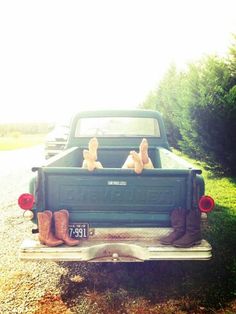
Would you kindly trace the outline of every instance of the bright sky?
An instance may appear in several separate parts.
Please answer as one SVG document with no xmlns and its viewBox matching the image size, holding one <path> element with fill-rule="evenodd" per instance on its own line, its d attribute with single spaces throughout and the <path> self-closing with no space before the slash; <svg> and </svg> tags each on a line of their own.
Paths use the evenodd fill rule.
<svg viewBox="0 0 236 314">
<path fill-rule="evenodd" d="M 197 60 L 205 54 L 225 54 L 232 43 L 232 33 L 236 34 L 236 0 L 78 0 L 62 1 L 58 0 L 22 1 L 0 0 L 0 122 L 25 121 L 55 121 L 81 109 L 118 108 L 134 108 L 144 101 L 148 93 L 156 86 L 172 61 L 181 66 L 189 61 Z"/>
</svg>

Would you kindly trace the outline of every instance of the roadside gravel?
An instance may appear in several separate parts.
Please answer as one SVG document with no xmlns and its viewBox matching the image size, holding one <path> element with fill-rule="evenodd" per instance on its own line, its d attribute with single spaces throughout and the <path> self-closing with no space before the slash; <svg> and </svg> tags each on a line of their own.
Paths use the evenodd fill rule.
<svg viewBox="0 0 236 314">
<path fill-rule="evenodd" d="M 19 260 L 19 249 L 23 240 L 29 237 L 33 239 L 39 235 L 32 235 L 31 230 L 35 227 L 31 221 L 28 221 L 23 218 L 23 211 L 18 207 L 17 200 L 22 193 L 28 192 L 29 181 L 32 175 L 31 168 L 33 166 L 41 165 L 44 161 L 43 154 L 43 147 L 38 147 L 13 151 L 0 152 L 0 314 L 10 314 L 14 313 L 21 314 L 47 314 L 96 313 L 101 313 L 96 302 L 94 307 L 91 300 L 86 300 L 86 292 L 91 288 L 93 291 L 100 274 L 95 264 L 89 265 L 85 263 L 63 263 L 32 261 L 25 262 Z M 88 278 L 88 274 L 91 274 L 91 280 L 87 283 L 85 278 Z M 103 276 L 101 281 L 105 282 Z"/>
<path fill-rule="evenodd" d="M 35 163 L 43 161 L 43 151 L 41 146 L 33 149 L 18 150 L 14 152 L 0 152 L 0 172 L 1 176 L 0 187 L 1 198 L 0 211 L 0 306 L 0 313 L 6 314 L 15 313 L 43 313 L 40 309 L 42 299 L 50 293 L 54 296 L 59 294 L 58 283 L 59 278 L 66 270 L 57 264 L 52 262 L 43 263 L 39 262 L 23 262 L 19 260 L 18 254 L 19 248 L 23 239 L 31 236 L 32 222 L 24 220 L 22 211 L 17 204 L 17 199 L 20 194 L 28 191 L 28 187 L 29 179 L 32 174 L 30 169 Z"/>
</svg>

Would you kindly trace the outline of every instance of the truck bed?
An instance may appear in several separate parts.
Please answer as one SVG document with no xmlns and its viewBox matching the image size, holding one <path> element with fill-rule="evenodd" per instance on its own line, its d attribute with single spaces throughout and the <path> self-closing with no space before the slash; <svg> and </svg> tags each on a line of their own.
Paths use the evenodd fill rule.
<svg viewBox="0 0 236 314">
<path fill-rule="evenodd" d="M 49 209 L 55 211 L 64 208 L 69 210 L 70 214 L 70 221 L 78 223 L 87 223 L 94 227 L 170 227 L 170 212 L 175 208 L 183 207 L 189 210 L 192 206 L 192 182 L 200 170 L 194 169 L 182 160 L 176 160 L 177 157 L 170 152 L 164 149 L 149 149 L 156 169 L 148 169 L 143 171 L 141 175 L 137 175 L 132 169 L 110 168 L 98 169 L 92 172 L 81 168 L 82 160 L 82 148 L 73 148 L 53 159 L 50 163 L 43 167 L 38 167 L 33 169 L 38 171 L 40 184 L 39 185 L 37 204 L 37 210 Z M 105 156 L 109 160 L 108 156 L 114 155 L 112 160 L 116 159 L 120 164 L 123 155 L 127 156 L 128 152 L 127 148 L 121 148 L 115 151 L 100 150 L 99 160 L 106 165 Z M 165 168 L 161 167 L 165 164 Z"/>
</svg>

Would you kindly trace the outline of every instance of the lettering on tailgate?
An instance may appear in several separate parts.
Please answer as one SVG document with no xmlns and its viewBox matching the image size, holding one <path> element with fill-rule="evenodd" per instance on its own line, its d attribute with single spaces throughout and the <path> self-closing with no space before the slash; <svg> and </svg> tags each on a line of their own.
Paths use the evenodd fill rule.
<svg viewBox="0 0 236 314">
<path fill-rule="evenodd" d="M 153 205 L 157 204 L 164 205 L 169 205 L 173 204 L 174 200 L 174 187 L 161 187 L 145 186 L 144 190 L 142 187 L 138 188 L 129 187 L 129 190 L 124 186 L 120 186 L 112 185 L 108 187 L 90 186 L 74 186 L 66 185 L 61 186 L 60 193 L 60 202 L 66 204 L 95 204 L 103 204 L 103 203 L 107 204 L 111 203 L 115 205 L 116 204 L 125 204 L 129 203 L 136 204 L 144 204 Z"/>
</svg>

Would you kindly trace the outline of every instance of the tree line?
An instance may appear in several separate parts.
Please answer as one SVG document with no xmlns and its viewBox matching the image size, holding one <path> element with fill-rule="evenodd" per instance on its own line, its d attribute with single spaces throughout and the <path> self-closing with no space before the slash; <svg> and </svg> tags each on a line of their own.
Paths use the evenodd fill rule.
<svg viewBox="0 0 236 314">
<path fill-rule="evenodd" d="M 227 56 L 221 57 L 214 55 L 207 56 L 193 63 L 188 64 L 185 70 L 178 70 L 176 66 L 172 64 L 155 90 L 151 91 L 147 98 L 141 106 L 142 108 L 158 110 L 162 113 L 166 125 L 169 141 L 173 147 L 181 150 L 192 157 L 206 162 L 213 170 L 225 173 L 231 175 L 236 175 L 236 35 L 234 35 L 232 44 L 228 51 Z"/>
<path fill-rule="evenodd" d="M 49 123 L 3 123 L 5 124 L 0 124 L 0 136 L 8 136 L 14 134 L 45 134 L 49 132 L 53 127 L 53 125 Z"/>
</svg>

